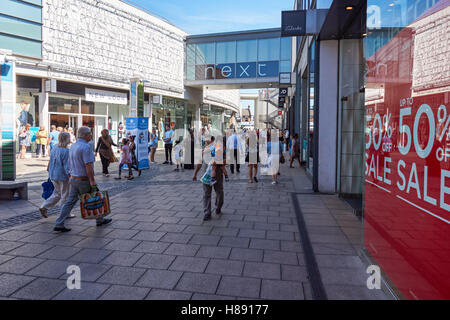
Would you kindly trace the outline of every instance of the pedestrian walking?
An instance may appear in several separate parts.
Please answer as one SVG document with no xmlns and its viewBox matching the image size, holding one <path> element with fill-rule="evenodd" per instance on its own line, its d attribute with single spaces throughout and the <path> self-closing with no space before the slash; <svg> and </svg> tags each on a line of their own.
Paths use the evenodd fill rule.
<svg viewBox="0 0 450 320">
<path fill-rule="evenodd" d="M 217 164 L 215 170 L 215 175 L 216 183 L 213 185 L 207 184 L 203 184 L 203 189 L 204 193 L 203 197 L 204 215 L 203 221 L 211 220 L 212 214 L 211 207 L 211 203 L 212 189 L 214 189 L 216 195 L 215 208 L 215 214 L 220 215 L 222 214 L 221 210 L 224 203 L 223 177 L 223 172 L 221 167 L 222 165 Z"/>
<path fill-rule="evenodd" d="M 133 168 L 132 159 L 131 153 L 128 140 L 125 138 L 122 139 L 121 155 L 121 159 L 119 165 L 119 171 L 118 175 L 119 176 L 114 179 L 120 180 L 121 179 L 121 175 L 122 169 L 124 165 L 128 165 L 127 166 L 129 170 L 129 174 L 127 178 L 126 176 L 126 179 L 130 180 L 134 179 L 132 171 Z"/>
<path fill-rule="evenodd" d="M 165 144 L 165 153 L 166 161 L 162 164 L 168 164 L 173 165 L 172 158 L 172 148 L 173 144 L 174 132 L 171 128 L 170 130 L 168 125 L 166 125 L 166 129 L 164 133 L 164 137 L 163 140 Z M 169 161 L 170 159 L 170 163 Z"/>
<path fill-rule="evenodd" d="M 50 153 L 52 149 L 56 144 L 57 146 L 58 140 L 59 132 L 56 127 L 57 126 L 53 125 L 51 127 L 51 131 L 49 134 L 48 142 L 47 142 L 50 148 Z"/>
<path fill-rule="evenodd" d="M 199 139 L 200 139 L 200 142 L 202 150 L 202 158 L 201 163 L 197 163 L 195 166 L 195 169 L 193 177 L 193 181 L 197 181 L 197 175 L 203 165 L 203 154 L 206 144 L 206 128 L 202 127 Z M 193 138 L 197 139 L 199 138 L 195 137 Z M 197 142 L 199 142 L 198 139 Z"/>
<path fill-rule="evenodd" d="M 31 128 L 30 124 L 26 124 L 26 126 L 21 128 L 20 132 L 19 133 L 19 144 L 21 148 L 20 155 L 20 159 L 25 159 L 25 155 L 27 150 L 27 148 L 31 146 L 31 132 L 30 128 Z"/>
<path fill-rule="evenodd" d="M 258 134 L 253 130 L 249 132 L 249 135 L 246 142 L 247 148 L 246 162 L 248 163 L 249 171 L 249 183 L 254 183 L 252 182 L 258 183 L 257 175 L 258 167 L 258 163 L 260 162 L 259 155 Z"/>
<path fill-rule="evenodd" d="M 282 155 L 282 145 L 278 137 L 276 138 L 272 141 L 272 136 L 271 131 L 268 131 L 267 136 L 267 147 L 268 161 L 270 169 L 270 173 L 272 177 L 272 185 L 278 184 L 278 179 L 280 164 L 280 159 Z"/>
<path fill-rule="evenodd" d="M 95 192 L 99 190 L 96 183 L 94 173 L 94 168 L 95 156 L 88 142 L 92 140 L 92 133 L 90 128 L 82 126 L 78 130 L 78 141 L 70 148 L 69 157 L 69 172 L 70 176 L 69 185 L 69 194 L 64 204 L 61 209 L 60 215 L 56 222 L 54 231 L 67 232 L 71 230 L 65 227 L 64 223 L 74 206 L 78 201 L 80 196 L 86 193 Z M 113 220 L 109 218 L 97 218 L 96 223 L 97 227 L 110 223 Z"/>
<path fill-rule="evenodd" d="M 132 168 L 138 171 L 138 176 L 141 176 L 141 172 L 143 172 L 138 168 L 139 164 L 136 155 L 136 151 L 135 136 L 131 136 L 130 135 L 128 144 L 132 162 L 131 164 Z"/>
<path fill-rule="evenodd" d="M 156 134 L 156 129 L 154 128 L 152 128 L 152 132 L 150 134 L 149 139 L 150 157 L 150 162 L 152 163 L 156 163 L 155 160 L 155 155 L 158 142 L 158 138 Z"/>
<path fill-rule="evenodd" d="M 70 135 L 67 133 L 61 133 L 58 137 L 58 143 L 52 150 L 50 154 L 50 159 L 46 170 L 49 172 L 49 178 L 52 182 L 54 186 L 54 191 L 50 198 L 43 202 L 40 208 L 40 212 L 43 217 L 47 218 L 47 213 L 48 209 L 55 206 L 60 200 L 62 205 L 64 204 L 68 195 L 69 189 L 69 151 L 68 146 L 70 142 Z M 68 217 L 75 217 L 71 213 Z"/>
<path fill-rule="evenodd" d="M 182 171 L 184 171 L 182 163 L 183 151 L 183 146 L 180 140 L 177 140 L 175 143 L 174 149 L 174 153 L 176 165 L 176 167 L 175 171 L 179 171 L 181 166 Z"/>
<path fill-rule="evenodd" d="M 294 160 L 297 159 L 299 163 L 299 166 L 301 166 L 300 155 L 300 146 L 299 141 L 298 134 L 294 134 L 292 141 L 291 153 L 290 162 L 290 168 L 294 168 L 292 165 Z"/>
<path fill-rule="evenodd" d="M 236 163 L 236 172 L 240 174 L 240 153 L 242 153 L 242 144 L 240 139 L 236 133 L 236 129 L 233 129 L 232 134 L 228 139 L 227 142 L 227 150 L 229 154 L 228 157 L 233 157 L 231 158 L 232 162 L 230 164 L 230 169 L 232 174 L 234 174 L 234 167 Z"/>
<path fill-rule="evenodd" d="M 45 127 L 46 126 L 40 126 L 40 128 L 36 134 L 36 155 L 38 158 L 46 156 L 46 148 L 48 140 L 48 133 Z"/>
<path fill-rule="evenodd" d="M 109 177 L 109 173 L 108 168 L 111 162 L 116 162 L 117 160 L 112 149 L 112 146 L 117 146 L 113 141 L 109 133 L 109 129 L 104 129 L 101 131 L 101 135 L 98 140 L 97 145 L 95 152 L 95 156 L 97 157 L 97 154 L 100 153 L 100 155 L 102 166 L 102 173 L 104 177 Z"/>
</svg>

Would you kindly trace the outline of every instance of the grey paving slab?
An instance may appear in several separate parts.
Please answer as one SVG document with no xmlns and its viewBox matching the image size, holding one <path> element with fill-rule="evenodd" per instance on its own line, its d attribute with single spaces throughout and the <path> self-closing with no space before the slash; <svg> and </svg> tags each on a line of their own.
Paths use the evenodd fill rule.
<svg viewBox="0 0 450 320">
<path fill-rule="evenodd" d="M 187 244 L 191 238 L 192 238 L 193 234 L 183 233 L 177 233 L 167 232 L 163 237 L 159 239 L 160 241 L 165 242 L 176 243 Z"/>
<path fill-rule="evenodd" d="M 138 224 L 138 222 L 130 221 L 115 221 L 115 219 L 113 224 L 111 224 L 111 226 L 112 228 L 117 229 L 130 229 L 136 225 Z"/>
<path fill-rule="evenodd" d="M 192 300 L 236 300 L 236 297 L 218 295 L 210 294 L 194 293 L 191 299 Z"/>
<path fill-rule="evenodd" d="M 219 246 L 223 246 L 230 247 L 235 248 L 233 247 L 248 248 L 249 246 L 250 240 L 249 238 L 239 237 L 222 237 L 222 238 L 219 243 Z"/>
<path fill-rule="evenodd" d="M 280 264 L 272 263 L 250 262 L 245 262 L 245 266 L 244 268 L 243 275 L 247 277 L 252 277 L 266 279 L 281 279 L 281 268 Z"/>
<path fill-rule="evenodd" d="M 329 285 L 351 285 L 356 286 L 365 285 L 368 276 L 365 272 L 365 270 L 352 269 L 344 268 L 332 268 L 318 267 L 322 278 L 323 285 L 324 283 L 325 289 Z"/>
<path fill-rule="evenodd" d="M 0 265 L 0 272 L 19 274 L 23 274 L 40 264 L 45 260 L 36 258 L 29 257 L 16 257 Z"/>
<path fill-rule="evenodd" d="M 297 255 L 295 252 L 285 252 L 269 250 L 265 250 L 264 255 L 263 262 L 284 264 L 299 265 Z"/>
<path fill-rule="evenodd" d="M 95 281 L 107 271 L 111 269 L 113 267 L 110 265 L 95 264 L 87 263 L 80 263 L 75 265 L 81 268 L 80 269 L 81 275 L 81 279 L 82 281 L 93 282 Z M 69 276 L 69 274 L 65 273 L 61 276 L 61 279 L 67 279 Z"/>
<path fill-rule="evenodd" d="M 134 286 L 113 285 L 107 290 L 102 294 L 99 300 L 143 300 L 151 290 L 148 288 L 141 288 Z"/>
<path fill-rule="evenodd" d="M 239 228 L 223 227 L 218 227 L 214 226 L 210 234 L 212 235 L 223 236 L 236 237 L 239 231 Z"/>
<path fill-rule="evenodd" d="M 61 236 L 61 234 L 55 233 L 33 233 L 33 234 L 21 239 L 22 242 L 33 243 L 45 243 L 60 236 Z"/>
<path fill-rule="evenodd" d="M 343 255 L 325 255 L 321 254 L 316 256 L 316 260 L 319 267 L 340 268 L 354 268 L 362 270 L 364 268 L 364 264 L 359 256 Z"/>
<path fill-rule="evenodd" d="M 66 281 L 62 280 L 39 278 L 30 283 L 12 295 L 13 298 L 17 298 L 31 300 L 48 300 L 54 297 L 66 287 Z"/>
<path fill-rule="evenodd" d="M 19 247 L 23 245 L 24 243 L 12 241 L 1 240 L 0 243 L 0 254 L 3 254 L 14 249 Z"/>
<path fill-rule="evenodd" d="M 39 257 L 37 258 L 50 259 L 61 260 L 65 260 L 69 258 L 82 250 L 82 248 L 71 247 L 59 246 L 55 246 L 36 257 Z"/>
<path fill-rule="evenodd" d="M 280 250 L 280 241 L 278 240 L 257 239 L 251 239 L 251 241 L 249 247 L 250 248 L 257 249 L 276 250 Z"/>
<path fill-rule="evenodd" d="M 192 296 L 192 292 L 188 292 L 169 290 L 156 289 L 152 289 L 145 299 L 148 300 L 190 300 Z"/>
<path fill-rule="evenodd" d="M 244 263 L 245 262 L 232 260 L 216 259 L 211 259 L 209 263 L 205 272 L 207 273 L 223 275 L 237 276 L 241 276 L 243 271 Z"/>
<path fill-rule="evenodd" d="M 15 230 L 11 230 L 4 233 L 0 234 L 0 240 L 18 241 L 19 240 L 32 234 L 32 232 Z"/>
<path fill-rule="evenodd" d="M 210 234 L 211 231 L 213 227 L 208 225 L 197 226 L 193 225 L 195 226 L 188 226 L 184 229 L 183 233 L 193 234 L 200 235 L 198 234 L 206 235 Z"/>
<path fill-rule="evenodd" d="M 280 225 L 281 224 L 273 223 L 255 223 L 254 225 L 254 229 L 259 230 L 275 231 L 279 231 Z"/>
<path fill-rule="evenodd" d="M 113 239 L 115 240 L 109 239 L 113 241 L 109 241 L 106 245 L 102 248 L 106 250 L 125 251 L 127 252 L 131 251 L 139 245 L 142 241 L 138 240 Z"/>
<path fill-rule="evenodd" d="M 370 290 L 365 286 L 338 285 L 327 285 L 326 290 L 328 299 L 333 300 L 389 300 L 385 293 L 381 290 Z"/>
<path fill-rule="evenodd" d="M 19 256 L 30 257 L 34 257 L 48 250 L 54 246 L 51 246 L 53 245 L 28 243 L 18 248 L 8 252 L 9 255 Z"/>
<path fill-rule="evenodd" d="M 74 245 L 76 247 L 85 248 L 98 249 L 102 248 L 112 241 L 114 241 L 112 239 L 104 238 L 92 237 L 88 237 L 79 242 Z"/>
<path fill-rule="evenodd" d="M 14 258 L 15 258 L 15 256 L 9 255 L 0 255 L 0 264 L 1 264 Z"/>
<path fill-rule="evenodd" d="M 356 252 L 352 245 L 348 244 L 326 243 L 313 243 L 312 246 L 315 254 L 333 255 L 356 255 Z"/>
<path fill-rule="evenodd" d="M 1 274 L 0 277 L 0 296 L 5 297 L 6 297 L 10 295 L 19 289 L 25 286 L 36 278 L 33 277 L 20 275 L 10 274 Z"/>
<path fill-rule="evenodd" d="M 82 281 L 80 289 L 68 289 L 67 287 L 53 298 L 53 300 L 90 300 L 90 301 L 98 299 L 111 285 L 107 284 L 94 283 L 90 282 Z"/>
<path fill-rule="evenodd" d="M 177 290 L 186 291 L 190 291 L 200 293 L 207 293 L 211 294 L 215 293 L 220 280 L 220 276 L 216 275 L 196 273 L 185 272 L 176 287 Z"/>
<path fill-rule="evenodd" d="M 218 288 L 216 294 L 230 296 L 234 296 L 240 298 L 259 298 L 260 294 L 261 281 L 260 279 L 240 277 L 228 276 L 222 276 L 221 280 Z"/>
<path fill-rule="evenodd" d="M 140 244 L 135 247 L 134 247 L 133 251 L 135 252 L 152 253 L 161 253 L 165 251 L 170 244 L 170 243 L 161 242 L 145 241 L 141 241 Z"/>
<path fill-rule="evenodd" d="M 143 253 L 129 252 L 115 251 L 109 255 L 103 260 L 100 262 L 103 264 L 119 266 L 133 266 L 143 255 Z"/>
<path fill-rule="evenodd" d="M 172 264 L 176 257 L 172 255 L 160 254 L 146 254 L 140 258 L 135 264 L 136 267 L 148 268 L 157 269 L 162 269 L 166 270 Z"/>
<path fill-rule="evenodd" d="M 168 289 L 173 289 L 176 285 L 181 277 L 183 273 L 178 271 L 158 270 L 151 269 L 146 271 L 146 273 L 140 278 L 136 284 L 138 286 L 153 288 Z"/>
<path fill-rule="evenodd" d="M 75 264 L 72 262 L 57 260 L 47 260 L 42 263 L 34 268 L 27 272 L 26 275 L 38 277 L 52 278 L 59 279 L 62 275 L 66 273 L 68 267 Z"/>
<path fill-rule="evenodd" d="M 157 230 L 157 231 L 164 232 L 182 232 L 186 227 L 186 225 L 182 225 L 170 223 L 164 223 L 166 224 L 162 224 Z"/>
<path fill-rule="evenodd" d="M 147 222 L 143 223 L 141 222 L 137 224 L 131 229 L 150 231 L 155 231 L 163 225 L 159 223 L 149 223 Z"/>
<path fill-rule="evenodd" d="M 198 234 L 200 235 L 195 234 L 190 240 L 189 242 L 190 244 L 199 245 L 209 245 L 214 246 L 218 244 L 221 238 L 220 236 L 216 235 L 206 235 Z"/>
<path fill-rule="evenodd" d="M 262 261 L 263 257 L 263 250 L 257 249 L 236 248 L 232 248 L 231 251 L 230 259 L 248 261 L 256 261 L 254 262 Z"/>
<path fill-rule="evenodd" d="M 305 299 L 303 291 L 303 285 L 299 282 L 288 281 L 266 280 L 262 280 L 261 294 L 261 298 L 265 299 L 282 300 L 303 300 Z"/>
<path fill-rule="evenodd" d="M 188 257 L 178 256 L 175 260 L 170 266 L 170 270 L 180 271 L 195 272 L 204 272 L 209 261 L 210 260 L 206 258 L 194 257 Z"/>
<path fill-rule="evenodd" d="M 130 230 L 120 229 L 116 229 L 105 235 L 105 237 L 115 239 L 130 239 L 132 238 L 136 240 L 145 240 L 143 239 L 137 239 L 133 238 L 140 232 L 137 230 Z"/>
<path fill-rule="evenodd" d="M 223 247 L 209 246 L 201 246 L 196 255 L 196 256 L 200 257 L 211 258 L 225 259 L 229 257 L 230 253 L 232 250 L 232 248 Z"/>
<path fill-rule="evenodd" d="M 238 237 L 256 238 L 265 239 L 266 237 L 266 231 L 264 230 L 246 229 L 240 229 L 239 234 L 238 232 Z"/>
<path fill-rule="evenodd" d="M 201 245 L 185 244 L 172 243 L 164 252 L 164 254 L 172 255 L 187 256 L 195 256 Z"/>
<path fill-rule="evenodd" d="M 71 257 L 70 259 L 76 262 L 97 263 L 101 261 L 106 257 L 112 253 L 112 250 L 96 249 L 85 248 L 80 251 Z"/>
<path fill-rule="evenodd" d="M 305 266 L 283 265 L 281 265 L 281 279 L 284 280 L 291 281 L 295 281 L 308 282 L 309 280 L 307 269 Z"/>
<path fill-rule="evenodd" d="M 126 285 L 131 286 L 135 284 L 139 278 L 143 275 L 146 270 L 141 268 L 128 267 L 114 266 L 101 276 L 96 282 L 101 283 L 105 283 L 121 285 Z"/>
</svg>

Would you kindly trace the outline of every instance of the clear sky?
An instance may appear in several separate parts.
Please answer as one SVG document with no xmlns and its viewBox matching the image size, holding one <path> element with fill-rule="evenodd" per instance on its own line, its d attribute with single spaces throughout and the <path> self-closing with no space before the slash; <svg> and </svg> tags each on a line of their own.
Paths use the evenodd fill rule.
<svg viewBox="0 0 450 320">
<path fill-rule="evenodd" d="M 294 0 L 125 0 L 125 1 L 146 9 L 151 13 L 163 18 L 190 34 L 199 34 L 238 31 L 268 28 L 276 28 L 281 26 L 281 10 L 293 10 Z"/>
</svg>

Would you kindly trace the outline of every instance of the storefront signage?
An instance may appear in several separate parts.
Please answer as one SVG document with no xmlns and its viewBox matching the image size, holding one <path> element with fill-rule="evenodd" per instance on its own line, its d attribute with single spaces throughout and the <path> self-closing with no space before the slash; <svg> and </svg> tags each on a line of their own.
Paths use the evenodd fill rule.
<svg viewBox="0 0 450 320">
<path fill-rule="evenodd" d="M 439 59 L 443 52 L 449 52 L 449 46 L 433 35 L 446 34 L 446 25 L 439 22 L 449 9 L 442 7 L 410 24 L 377 48 L 375 54 L 367 58 L 367 64 L 373 67 L 367 73 L 366 88 L 383 88 L 384 92 L 376 101 L 366 98 L 365 168 L 364 231 L 364 247 L 406 299 L 450 299 L 450 280 L 448 276 L 450 256 L 450 110 L 449 106 L 450 84 L 446 82 L 448 61 Z M 369 28 L 368 40 L 378 41 L 376 32 L 371 36 Z M 369 1 L 367 5 L 377 4 L 381 1 Z M 375 13 L 368 11 L 369 17 Z"/>
<path fill-rule="evenodd" d="M 50 80 L 45 80 L 45 92 L 57 93 L 57 81 L 54 79 L 48 79 Z"/>
<path fill-rule="evenodd" d="M 13 62 L 0 63 L 0 132 L 0 180 L 15 180 L 15 143 L 16 139 L 15 120 L 16 91 L 15 88 L 15 63 Z"/>
<path fill-rule="evenodd" d="M 282 84 L 291 84 L 291 73 L 289 72 L 283 72 L 285 73 L 280 73 L 279 76 L 279 83 Z"/>
<path fill-rule="evenodd" d="M 203 104 L 202 106 L 202 110 L 205 111 L 211 111 L 211 108 L 209 104 Z"/>
<path fill-rule="evenodd" d="M 287 97 L 288 95 L 288 88 L 279 88 L 279 97 Z"/>
<path fill-rule="evenodd" d="M 162 96 L 160 95 L 154 95 L 150 98 L 152 99 L 152 104 L 161 104 L 162 100 Z"/>
<path fill-rule="evenodd" d="M 291 11 L 282 11 L 281 34 L 282 37 L 300 36 L 305 35 L 306 31 L 306 10 L 295 10 Z"/>
<path fill-rule="evenodd" d="M 265 78 L 274 77 L 278 77 L 279 73 L 279 61 L 261 61 L 257 62 L 251 62 L 210 65 L 196 65 L 196 80 L 230 79 Z"/>
<path fill-rule="evenodd" d="M 123 105 L 127 105 L 128 101 L 127 94 L 125 93 L 115 92 L 95 89 L 87 88 L 85 90 L 85 99 L 88 101 L 104 103 L 113 104 Z"/>
<path fill-rule="evenodd" d="M 135 140 L 136 148 L 135 154 L 138 162 L 138 169 L 145 169 L 149 168 L 148 138 L 149 122 L 149 118 L 143 117 L 130 117 L 126 119 L 126 137 L 135 136 Z"/>
</svg>

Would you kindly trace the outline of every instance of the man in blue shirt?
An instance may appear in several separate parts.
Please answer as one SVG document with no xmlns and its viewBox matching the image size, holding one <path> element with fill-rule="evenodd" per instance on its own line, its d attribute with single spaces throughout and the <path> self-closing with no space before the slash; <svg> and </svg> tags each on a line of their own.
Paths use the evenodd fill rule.
<svg viewBox="0 0 450 320">
<path fill-rule="evenodd" d="M 57 130 L 56 126 L 54 125 L 51 126 L 51 131 L 49 134 L 49 138 L 48 143 L 50 147 L 50 152 L 54 146 L 57 145 L 58 141 L 59 132 Z"/>
<path fill-rule="evenodd" d="M 69 185 L 69 194 L 64 204 L 61 209 L 60 215 L 56 222 L 54 231 L 67 232 L 72 230 L 64 227 L 64 222 L 69 216 L 71 211 L 79 199 L 79 196 L 86 193 L 94 192 L 98 190 L 94 175 L 94 169 L 95 155 L 89 143 L 92 139 L 92 133 L 90 128 L 86 127 L 80 127 L 78 130 L 78 139 L 76 143 L 71 146 L 69 154 L 69 174 L 70 178 Z M 96 225 L 99 226 L 110 223 L 113 219 L 103 218 L 96 219 Z"/>
<path fill-rule="evenodd" d="M 236 170 L 238 174 L 240 171 L 240 153 L 242 153 L 242 144 L 240 139 L 237 135 L 235 130 L 233 127 L 232 135 L 228 137 L 226 149 L 229 150 L 229 156 L 231 160 L 230 163 L 230 169 L 232 174 L 234 174 L 234 165 L 236 162 Z"/>
<path fill-rule="evenodd" d="M 164 133 L 164 137 L 163 140 L 165 144 L 165 153 L 166 161 L 162 164 L 168 164 L 169 162 L 169 157 L 170 159 L 170 165 L 172 165 L 173 164 L 172 159 L 172 149 L 174 134 L 174 132 L 171 128 L 170 130 L 168 125 L 166 125 L 166 129 Z"/>
</svg>

